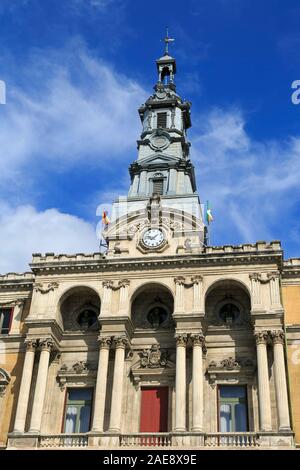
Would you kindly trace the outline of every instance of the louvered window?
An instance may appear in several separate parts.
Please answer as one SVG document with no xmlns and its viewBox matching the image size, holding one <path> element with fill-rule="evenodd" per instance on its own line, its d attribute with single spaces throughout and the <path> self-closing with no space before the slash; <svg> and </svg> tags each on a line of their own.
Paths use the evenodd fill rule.
<svg viewBox="0 0 300 470">
<path fill-rule="evenodd" d="M 166 128 L 167 126 L 167 113 L 165 112 L 159 112 L 161 113 L 157 113 L 157 128 Z"/>
<path fill-rule="evenodd" d="M 153 180 L 153 194 L 158 194 L 162 195 L 163 193 L 163 178 L 158 178 Z"/>
</svg>

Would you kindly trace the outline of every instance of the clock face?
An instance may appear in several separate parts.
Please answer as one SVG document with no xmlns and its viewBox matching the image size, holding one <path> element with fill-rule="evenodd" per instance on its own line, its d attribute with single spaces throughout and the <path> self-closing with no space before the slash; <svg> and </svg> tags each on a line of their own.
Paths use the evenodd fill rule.
<svg viewBox="0 0 300 470">
<path fill-rule="evenodd" d="M 143 242 L 146 247 L 150 248 L 154 248 L 159 246 L 163 243 L 164 239 L 164 235 L 162 231 L 158 229 L 149 229 L 144 233 L 143 238 Z"/>
</svg>

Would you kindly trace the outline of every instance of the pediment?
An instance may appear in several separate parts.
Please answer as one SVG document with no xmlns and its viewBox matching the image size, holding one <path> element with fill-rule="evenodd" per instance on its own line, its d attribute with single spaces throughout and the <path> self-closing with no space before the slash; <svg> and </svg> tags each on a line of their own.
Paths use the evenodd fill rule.
<svg viewBox="0 0 300 470">
<path fill-rule="evenodd" d="M 170 155 L 159 153 L 155 153 L 149 156 L 139 160 L 138 161 L 139 164 L 144 167 L 159 165 L 161 166 L 161 165 L 165 164 L 166 166 L 173 165 L 179 162 L 181 158 Z"/>
</svg>

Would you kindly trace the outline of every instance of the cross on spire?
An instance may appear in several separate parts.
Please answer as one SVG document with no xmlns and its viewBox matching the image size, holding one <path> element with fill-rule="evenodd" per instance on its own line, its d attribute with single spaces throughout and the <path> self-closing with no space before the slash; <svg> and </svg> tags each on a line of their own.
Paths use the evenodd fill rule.
<svg viewBox="0 0 300 470">
<path fill-rule="evenodd" d="M 170 38 L 169 36 L 168 27 L 167 29 L 166 36 L 163 40 L 165 43 L 165 55 L 168 55 L 169 53 L 169 43 L 171 43 L 175 41 L 175 39 L 174 38 Z"/>
</svg>

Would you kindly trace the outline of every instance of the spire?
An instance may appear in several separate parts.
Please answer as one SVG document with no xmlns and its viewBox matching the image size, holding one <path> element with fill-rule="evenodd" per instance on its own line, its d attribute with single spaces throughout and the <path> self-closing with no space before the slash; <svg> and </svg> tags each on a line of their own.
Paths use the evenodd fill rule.
<svg viewBox="0 0 300 470">
<path fill-rule="evenodd" d="M 163 40 L 165 43 L 165 55 L 168 56 L 169 54 L 169 43 L 171 43 L 175 41 L 175 39 L 174 38 L 170 38 L 169 36 L 168 27 L 166 31 L 166 36 Z"/>
<path fill-rule="evenodd" d="M 174 85 L 174 78 L 176 71 L 176 62 L 174 58 L 169 55 L 169 44 L 174 42 L 176 39 L 169 37 L 168 27 L 167 29 L 166 37 L 161 41 L 165 41 L 165 52 L 163 56 L 156 61 L 158 73 L 158 82 L 167 85 Z"/>
</svg>

